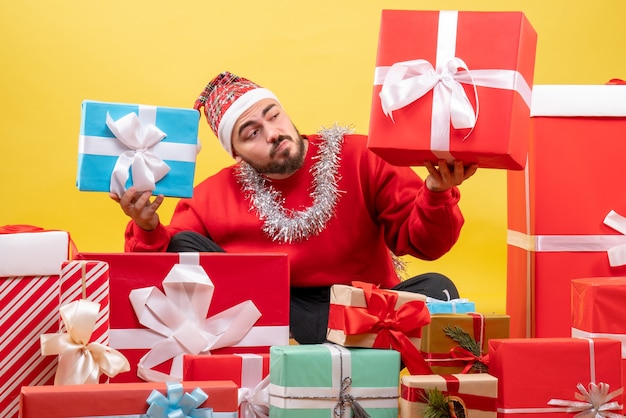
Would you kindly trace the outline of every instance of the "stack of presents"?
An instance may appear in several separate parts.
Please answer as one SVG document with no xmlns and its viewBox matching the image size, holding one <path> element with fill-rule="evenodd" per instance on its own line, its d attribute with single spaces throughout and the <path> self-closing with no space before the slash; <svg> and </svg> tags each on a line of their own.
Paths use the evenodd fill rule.
<svg viewBox="0 0 626 418">
<path fill-rule="evenodd" d="M 332 286 L 327 344 L 299 345 L 289 339 L 289 262 L 285 254 L 163 253 L 78 253 L 68 233 L 15 224 L 2 228 L 0 236 L 0 335 L 0 417 L 45 417 L 429 417 L 622 417 L 626 337 L 626 218 L 626 177 L 623 154 L 626 129 L 626 85 L 533 85 L 537 35 L 523 13 L 386 10 L 382 13 L 369 134 L 369 149 L 395 165 L 415 165 L 440 158 L 479 162 L 479 167 L 508 170 L 508 257 L 506 314 L 479 312 L 469 300 L 435 301 L 418 294 L 385 290 L 363 282 Z M 147 182 L 156 193 L 182 197 L 191 195 L 197 146 L 198 113 L 193 110 L 94 102 L 83 103 L 78 189 L 108 191 L 132 182 Z M 148 174 L 130 168 L 136 148 L 155 170 Z M 133 127 L 151 124 L 144 136 L 132 137 Z"/>
</svg>

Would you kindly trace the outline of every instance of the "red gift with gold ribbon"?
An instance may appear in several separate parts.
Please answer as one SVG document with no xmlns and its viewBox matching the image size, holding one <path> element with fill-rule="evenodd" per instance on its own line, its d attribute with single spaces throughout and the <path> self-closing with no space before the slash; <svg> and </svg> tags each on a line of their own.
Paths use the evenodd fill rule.
<svg viewBox="0 0 626 418">
<path fill-rule="evenodd" d="M 430 374 L 431 371 L 419 351 L 421 342 L 422 328 L 430 322 L 430 314 L 425 303 L 426 298 L 424 295 L 408 292 L 379 289 L 373 284 L 353 281 L 352 286 L 342 285 L 335 285 L 331 287 L 330 305 L 327 338 L 330 341 L 348 347 L 365 347 L 383 349 L 393 349 L 400 352 L 403 362 L 411 374 Z"/>
<path fill-rule="evenodd" d="M 450 375 L 430 375 L 402 376 L 401 382 L 400 415 L 404 418 L 412 418 L 423 417 L 425 411 L 429 406 L 436 407 L 430 394 L 437 389 L 445 398 L 446 403 L 451 402 L 455 409 L 462 408 L 465 415 L 474 418 L 495 418 L 498 383 L 497 378 L 488 374 L 452 374 Z"/>
</svg>

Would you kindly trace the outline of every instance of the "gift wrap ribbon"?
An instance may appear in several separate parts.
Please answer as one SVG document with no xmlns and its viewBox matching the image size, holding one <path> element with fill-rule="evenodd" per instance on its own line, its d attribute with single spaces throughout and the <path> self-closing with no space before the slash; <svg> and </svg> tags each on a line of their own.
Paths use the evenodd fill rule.
<svg viewBox="0 0 626 418">
<path fill-rule="evenodd" d="M 590 370 L 590 382 L 587 389 L 583 384 L 578 383 L 577 386 L 578 391 L 574 391 L 575 400 L 552 399 L 548 401 L 548 405 L 554 405 L 550 407 L 524 408 L 498 408 L 497 412 L 505 414 L 522 414 L 527 413 L 531 414 L 544 413 L 571 413 L 576 412 L 575 418 L 599 418 L 603 417 L 614 418 L 621 418 L 625 416 L 611 411 L 613 410 L 622 411 L 622 405 L 615 401 L 610 400 L 622 394 L 623 388 L 618 389 L 613 392 L 609 392 L 609 385 L 602 382 L 596 384 L 595 354 L 594 340 L 583 338 L 589 342 Z"/>
<path fill-rule="evenodd" d="M 510 230 L 507 233 L 507 244 L 515 246 L 529 251 L 542 252 L 607 252 L 610 266 L 614 267 L 626 265 L 626 218 L 622 216 L 612 209 L 606 216 L 602 223 L 621 233 L 623 235 L 529 235 Z"/>
<path fill-rule="evenodd" d="M 372 348 L 387 349 L 392 348 L 400 353 L 403 361 L 411 374 L 431 374 L 432 372 L 419 350 L 413 343 L 409 337 L 421 337 L 421 329 L 430 322 L 430 313 L 423 301 L 408 301 L 395 310 L 398 299 L 398 292 L 378 289 L 373 284 L 354 281 L 352 286 L 363 290 L 366 303 L 366 308 L 331 304 L 331 310 L 336 311 L 329 315 L 329 328 L 337 329 L 332 318 L 343 314 L 344 331 L 346 335 L 355 335 L 375 332 L 376 336 Z"/>
<path fill-rule="evenodd" d="M 256 354 L 235 354 L 242 358 L 241 388 L 238 389 L 238 404 L 240 407 L 240 418 L 269 418 L 269 376 L 263 377 L 263 357 Z"/>
<path fill-rule="evenodd" d="M 104 373 L 109 377 L 115 377 L 118 373 L 130 370 L 130 366 L 126 358 L 119 352 L 102 344 L 89 342 L 99 314 L 100 304 L 82 299 L 70 303 L 60 308 L 61 317 L 67 333 L 42 334 L 40 338 L 42 355 L 60 355 L 54 385 L 90 384 L 98 383 L 100 375 Z"/>
<path fill-rule="evenodd" d="M 456 129 L 471 128 L 467 138 L 474 128 L 479 114 L 479 106 L 477 86 L 517 91 L 530 109 L 532 91 L 525 79 L 518 71 L 502 69 L 469 69 L 463 60 L 456 56 L 456 47 L 458 11 L 439 11 L 436 62 L 434 66 L 428 60 L 420 59 L 398 62 L 390 66 L 376 67 L 374 85 L 382 85 L 380 94 L 382 109 L 385 115 L 392 117 L 392 112 L 402 108 L 419 99 L 431 90 L 433 91 L 430 148 L 437 157 L 450 161 L 454 158 L 450 155 L 450 123 Z M 475 111 L 461 83 L 473 86 L 476 105 Z"/>
<path fill-rule="evenodd" d="M 117 120 L 113 120 L 107 111 L 105 123 L 116 139 L 104 137 L 81 135 L 79 139 L 79 154 L 86 154 L 118 157 L 111 176 L 110 191 L 120 196 L 124 193 L 129 176 L 129 169 L 132 173 L 133 184 L 139 190 L 155 190 L 157 182 L 167 175 L 170 169 L 163 159 L 187 162 L 194 162 L 198 151 L 198 145 L 177 143 L 162 141 L 168 135 L 155 125 L 157 106 L 138 105 L 138 113 L 131 112 Z"/>
<path fill-rule="evenodd" d="M 206 318 L 215 288 L 205 270 L 198 263 L 199 257 L 198 253 L 185 253 L 180 255 L 182 264 L 173 265 L 163 282 L 164 293 L 154 286 L 132 290 L 129 297 L 134 310 L 140 323 L 149 329 L 111 329 L 110 334 L 111 345 L 119 349 L 150 348 L 149 352 L 141 358 L 138 367 L 138 376 L 148 381 L 182 380 L 182 355 L 207 353 L 215 349 L 245 344 L 252 346 L 264 346 L 276 341 L 276 335 L 272 332 L 285 333 L 284 327 L 261 327 L 254 332 L 254 325 L 261 315 L 252 301 L 247 300 L 210 317 Z M 172 368 L 169 375 L 152 369 L 173 358 Z"/>
<path fill-rule="evenodd" d="M 370 408 L 398 408 L 398 387 L 357 387 L 351 386 L 352 381 L 351 354 L 347 348 L 333 344 L 325 343 L 321 344 L 328 349 L 331 355 L 331 368 L 332 382 L 330 387 L 285 387 L 270 383 L 269 387 L 270 399 L 270 404 L 275 407 L 283 409 L 330 409 L 330 417 L 348 418 L 353 417 L 351 407 L 359 411 Z"/>
</svg>

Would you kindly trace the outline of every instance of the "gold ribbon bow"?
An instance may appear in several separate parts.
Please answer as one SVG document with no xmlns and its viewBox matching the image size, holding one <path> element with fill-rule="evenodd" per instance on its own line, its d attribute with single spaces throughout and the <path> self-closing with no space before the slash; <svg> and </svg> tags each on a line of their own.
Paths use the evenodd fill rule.
<svg viewBox="0 0 626 418">
<path fill-rule="evenodd" d="M 98 383 L 102 373 L 112 378 L 119 373 L 130 370 L 129 361 L 118 351 L 98 343 L 88 343 L 95 326 L 100 308 L 100 304 L 83 299 L 72 302 L 60 308 L 61 318 L 68 332 L 62 333 L 41 334 L 40 339 L 42 355 L 60 355 L 54 385 L 63 385 L 93 383 Z"/>
</svg>

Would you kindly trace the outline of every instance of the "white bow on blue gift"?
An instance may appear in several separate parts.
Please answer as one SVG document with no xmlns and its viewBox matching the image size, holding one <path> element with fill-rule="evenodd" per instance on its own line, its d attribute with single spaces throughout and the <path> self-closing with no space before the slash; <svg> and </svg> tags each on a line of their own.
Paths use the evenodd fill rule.
<svg viewBox="0 0 626 418">
<path fill-rule="evenodd" d="M 110 191 L 120 196 L 124 193 L 129 176 L 129 170 L 132 171 L 133 184 L 139 191 L 154 190 L 157 182 L 168 174 L 170 167 L 158 156 L 151 150 L 154 146 L 165 138 L 166 134 L 153 123 L 142 123 L 137 114 L 132 112 L 115 121 L 107 111 L 106 120 L 106 125 L 118 140 L 129 149 L 118 157 L 111 176 Z"/>
</svg>

